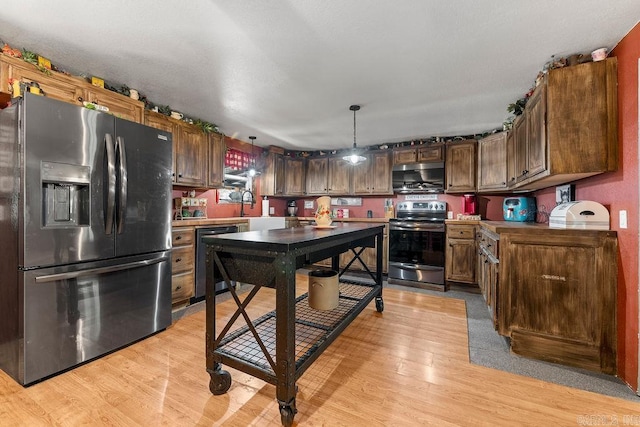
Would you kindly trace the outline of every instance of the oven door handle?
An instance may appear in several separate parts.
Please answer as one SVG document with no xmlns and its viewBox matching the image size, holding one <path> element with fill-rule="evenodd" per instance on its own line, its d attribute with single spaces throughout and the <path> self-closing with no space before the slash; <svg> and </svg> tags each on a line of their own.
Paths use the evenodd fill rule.
<svg viewBox="0 0 640 427">
<path fill-rule="evenodd" d="M 439 226 L 411 225 L 399 224 L 390 225 L 390 231 L 427 231 L 440 232 L 444 232 L 444 226 Z"/>
</svg>

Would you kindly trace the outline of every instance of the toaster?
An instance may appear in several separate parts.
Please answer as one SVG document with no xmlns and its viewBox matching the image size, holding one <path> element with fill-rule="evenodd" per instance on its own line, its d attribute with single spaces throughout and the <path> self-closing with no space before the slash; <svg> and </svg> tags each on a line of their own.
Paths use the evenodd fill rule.
<svg viewBox="0 0 640 427">
<path fill-rule="evenodd" d="M 503 216 L 505 221 L 530 222 L 534 222 L 537 214 L 535 198 L 531 197 L 509 197 L 504 199 L 503 204 Z"/>
<path fill-rule="evenodd" d="M 552 211 L 549 220 L 549 228 L 580 229 L 610 230 L 610 218 L 608 210 L 598 202 L 590 201 L 574 201 L 560 204 L 555 207 Z"/>
</svg>

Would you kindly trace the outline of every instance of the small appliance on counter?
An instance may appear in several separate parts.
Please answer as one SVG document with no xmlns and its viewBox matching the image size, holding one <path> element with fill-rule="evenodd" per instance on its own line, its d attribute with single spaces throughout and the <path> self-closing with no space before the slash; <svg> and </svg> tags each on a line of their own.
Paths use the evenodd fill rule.
<svg viewBox="0 0 640 427">
<path fill-rule="evenodd" d="M 476 195 L 472 194 L 467 194 L 462 196 L 462 215 L 476 215 L 478 212 L 478 206 L 477 199 Z"/>
<path fill-rule="evenodd" d="M 549 220 L 549 228 L 575 229 L 606 230 L 610 230 L 610 218 L 608 210 L 598 202 L 590 201 L 575 201 L 558 204 L 552 211 Z"/>
<path fill-rule="evenodd" d="M 297 216 L 298 208 L 295 200 L 289 200 L 287 203 L 287 214 L 292 217 Z"/>
<path fill-rule="evenodd" d="M 531 197 L 508 197 L 504 199 L 503 206 L 503 217 L 505 221 L 524 222 L 534 222 L 537 214 L 535 198 Z"/>
</svg>

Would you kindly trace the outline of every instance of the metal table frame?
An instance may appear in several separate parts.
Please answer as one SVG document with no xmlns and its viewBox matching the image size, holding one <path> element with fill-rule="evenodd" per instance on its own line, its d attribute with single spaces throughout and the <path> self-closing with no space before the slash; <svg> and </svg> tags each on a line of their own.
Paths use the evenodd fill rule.
<svg viewBox="0 0 640 427">
<path fill-rule="evenodd" d="M 255 285 L 242 302 L 232 285 L 228 288 L 238 308 L 216 336 L 215 292 L 211 280 L 207 280 L 206 301 L 206 366 L 211 378 L 210 389 L 213 394 L 225 394 L 231 384 L 230 374 L 222 369 L 222 363 L 275 385 L 283 425 L 291 425 L 296 412 L 295 398 L 297 389 L 295 382 L 302 374 L 368 304 L 375 298 L 377 312 L 383 312 L 382 290 L 383 226 L 360 223 L 345 223 L 330 229 L 319 229 L 311 226 L 285 229 L 227 234 L 203 237 L 202 241 L 207 245 L 207 273 L 224 279 L 228 284 L 234 281 Z M 307 303 L 307 293 L 296 298 L 296 269 L 332 257 L 332 268 L 339 272 L 340 304 L 335 310 L 321 311 L 311 309 Z M 252 321 L 245 309 L 262 286 L 276 289 L 276 309 Z M 347 267 L 357 260 L 362 264 L 369 277 L 362 280 L 346 280 L 342 277 Z M 375 272 L 371 271 L 360 256 L 366 247 L 377 247 Z M 339 271 L 339 255 L 350 250 L 354 257 L 344 270 Z M 241 315 L 247 325 L 230 332 L 233 324 Z"/>
</svg>

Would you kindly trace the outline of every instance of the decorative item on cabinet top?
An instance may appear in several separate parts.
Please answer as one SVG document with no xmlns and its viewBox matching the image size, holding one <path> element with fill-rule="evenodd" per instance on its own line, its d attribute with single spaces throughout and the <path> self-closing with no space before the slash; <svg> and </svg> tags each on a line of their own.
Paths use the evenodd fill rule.
<svg viewBox="0 0 640 427">
<path fill-rule="evenodd" d="M 3 46 L 1 50 L 3 56 L 11 58 L 10 60 L 18 59 L 32 65 L 44 75 L 49 76 L 63 75 L 76 78 L 81 76 L 75 76 L 51 63 L 49 59 L 26 49 L 15 49 L 5 43 L 0 42 Z M 158 112 L 170 117 L 171 109 L 169 106 L 162 106 L 151 102 L 138 90 L 130 88 L 124 84 L 117 88 L 108 84 L 105 79 L 96 76 L 90 77 L 82 76 L 82 81 L 94 86 L 129 97 L 134 100 L 138 100 L 144 104 L 144 109 Z M 185 115 L 180 119 L 186 122 L 197 126 L 201 129 L 203 133 L 215 133 L 222 134 L 217 125 L 198 118 L 188 117 Z M 97 104 L 90 103 L 89 109 Z"/>
</svg>

